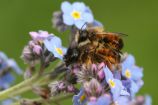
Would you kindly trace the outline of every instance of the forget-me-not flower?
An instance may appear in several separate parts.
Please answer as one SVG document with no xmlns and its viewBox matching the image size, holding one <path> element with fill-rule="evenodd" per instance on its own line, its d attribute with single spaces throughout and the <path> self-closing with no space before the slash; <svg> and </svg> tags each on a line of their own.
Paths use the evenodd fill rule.
<svg viewBox="0 0 158 105">
<path fill-rule="evenodd" d="M 62 3 L 61 8 L 61 9 L 63 13 L 63 22 L 67 25 L 71 26 L 74 25 L 79 29 L 81 29 L 84 24 L 87 23 L 92 23 L 94 21 L 92 13 L 88 10 L 87 9 L 87 8 L 84 3 L 80 2 L 75 2 L 72 4 L 70 4 L 70 3 L 66 1 Z"/>
<path fill-rule="evenodd" d="M 143 84 L 143 81 L 141 80 L 143 76 L 143 72 L 142 68 L 139 67 L 135 65 L 135 60 L 133 56 L 132 55 L 128 55 L 127 57 L 121 65 L 122 65 L 122 75 L 128 79 L 130 80 L 130 88 L 131 96 L 133 97 L 139 90 Z"/>
<path fill-rule="evenodd" d="M 85 89 L 81 88 L 79 93 L 78 94 L 73 96 L 73 105 L 85 105 L 86 99 L 85 92 L 84 94 L 84 90 Z"/>
<path fill-rule="evenodd" d="M 91 101 L 87 103 L 89 104 L 86 105 L 110 105 L 111 101 L 111 96 L 107 94 L 105 94 L 101 96 L 95 101 Z"/>
<path fill-rule="evenodd" d="M 104 68 L 105 78 L 106 76 L 105 80 L 106 79 L 105 81 L 109 84 L 113 98 L 113 99 L 115 102 L 120 95 L 122 88 L 123 90 L 122 82 L 119 80 L 114 78 L 114 77 L 112 73 L 108 67 L 107 66 Z"/>
<path fill-rule="evenodd" d="M 49 51 L 52 53 L 53 53 L 54 57 L 58 58 L 62 60 L 63 60 L 63 57 L 67 51 L 67 49 L 62 46 L 62 43 L 60 38 L 56 36 L 50 36 L 44 40 L 44 44 L 45 46 L 48 50 Z"/>
</svg>

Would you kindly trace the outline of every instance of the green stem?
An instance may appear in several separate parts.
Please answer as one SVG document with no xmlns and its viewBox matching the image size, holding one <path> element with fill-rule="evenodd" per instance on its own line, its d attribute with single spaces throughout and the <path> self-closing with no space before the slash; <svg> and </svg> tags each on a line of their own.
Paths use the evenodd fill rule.
<svg viewBox="0 0 158 105">
<path fill-rule="evenodd" d="M 26 99 L 33 102 L 38 102 L 42 104 L 43 105 L 45 105 L 49 103 L 52 103 L 65 100 L 66 99 L 70 98 L 74 95 L 72 94 L 68 94 L 64 95 L 60 95 L 55 97 L 53 97 L 50 99 L 48 101 L 41 98 L 33 99 Z M 17 102 L 11 105 L 21 105 L 20 102 L 21 101 Z"/>
<path fill-rule="evenodd" d="M 32 78 L 25 80 L 22 82 L 16 85 L 1 92 L 0 93 L 0 101 L 3 100 L 16 96 L 20 94 L 29 89 L 28 86 L 30 86 L 33 82 L 34 84 L 34 80 L 35 82 L 38 78 L 38 75 L 34 75 Z"/>
</svg>

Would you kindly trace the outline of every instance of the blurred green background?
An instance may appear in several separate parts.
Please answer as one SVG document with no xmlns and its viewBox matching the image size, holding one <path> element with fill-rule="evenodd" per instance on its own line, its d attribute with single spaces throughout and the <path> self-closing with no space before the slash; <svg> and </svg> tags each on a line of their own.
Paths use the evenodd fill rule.
<svg viewBox="0 0 158 105">
<path fill-rule="evenodd" d="M 96 19 L 100 21 L 104 24 L 106 30 L 113 32 L 122 32 L 128 34 L 128 37 L 124 37 L 125 44 L 124 51 L 131 53 L 136 57 L 137 65 L 144 67 L 144 78 L 145 84 L 143 88 L 141 89 L 140 94 L 146 94 L 146 93 L 151 95 L 153 99 L 153 105 L 158 105 L 158 75 L 157 77 L 158 71 L 157 67 L 158 61 L 158 0 L 79 0 L 86 3 L 92 10 Z M 30 37 L 28 34 L 29 31 L 46 30 L 57 35 L 64 34 L 58 32 L 52 28 L 51 20 L 53 11 L 60 10 L 60 5 L 63 0 L 0 0 L 0 50 L 5 52 L 10 57 L 15 58 L 21 67 L 25 69 L 25 66 L 20 58 L 21 52 L 24 46 L 29 41 Z M 62 35 L 62 36 L 63 41 L 68 39 Z M 22 80 L 22 76 L 18 81 L 18 82 Z M 70 99 L 69 103 L 70 105 Z M 69 0 L 72 1 L 74 0 Z"/>
</svg>

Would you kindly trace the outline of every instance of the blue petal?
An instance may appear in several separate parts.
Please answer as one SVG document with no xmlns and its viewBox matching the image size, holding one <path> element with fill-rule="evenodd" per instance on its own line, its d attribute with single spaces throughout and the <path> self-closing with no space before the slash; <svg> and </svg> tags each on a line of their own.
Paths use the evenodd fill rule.
<svg viewBox="0 0 158 105">
<path fill-rule="evenodd" d="M 67 25 L 73 25 L 74 24 L 74 20 L 71 15 L 67 14 L 64 14 L 63 17 L 63 22 Z"/>
<path fill-rule="evenodd" d="M 87 105 L 98 105 L 96 102 L 88 102 Z M 101 105 L 99 104 L 99 105 Z"/>
<path fill-rule="evenodd" d="M 122 84 L 120 80 L 114 79 L 115 85 L 117 85 L 113 88 L 111 88 L 111 91 L 113 96 L 113 100 L 116 101 L 120 95 L 121 91 L 123 88 Z"/>
<path fill-rule="evenodd" d="M 92 12 L 90 8 L 88 7 L 86 7 L 85 12 L 91 13 L 92 15 Z"/>
<path fill-rule="evenodd" d="M 10 105 L 14 102 L 13 101 L 9 99 L 4 101 L 3 100 L 2 105 Z"/>
<path fill-rule="evenodd" d="M 8 59 L 8 57 L 2 52 L 0 52 L 0 57 L 2 60 L 7 61 Z"/>
<path fill-rule="evenodd" d="M 22 74 L 22 71 L 17 64 L 13 59 L 9 59 L 7 62 L 10 67 L 18 74 L 20 74 L 18 75 Z"/>
<path fill-rule="evenodd" d="M 64 56 L 67 52 L 67 48 L 63 47 L 62 46 L 62 50 L 64 54 Z"/>
<path fill-rule="evenodd" d="M 130 96 L 129 91 L 128 93 L 125 87 L 124 86 L 120 93 L 121 96 Z"/>
<path fill-rule="evenodd" d="M 106 66 L 107 67 L 103 67 L 105 68 L 103 69 L 105 74 L 106 80 L 107 83 L 109 79 L 113 79 L 113 75 L 109 68 Z"/>
<path fill-rule="evenodd" d="M 75 21 L 75 25 L 78 29 L 82 29 L 80 28 L 85 29 L 86 27 L 85 22 L 86 24 L 86 22 L 82 20 L 77 20 Z"/>
<path fill-rule="evenodd" d="M 97 101 L 97 105 L 110 105 L 111 102 L 110 97 L 104 95 L 100 97 L 99 97 Z"/>
<path fill-rule="evenodd" d="M 78 94 L 73 96 L 73 105 L 84 105 L 85 103 L 85 101 L 81 102 L 83 103 L 80 102 L 80 97 L 84 94 L 84 90 L 85 89 L 81 88 L 79 93 Z"/>
<path fill-rule="evenodd" d="M 126 96 L 120 96 L 117 100 L 117 105 L 128 105 L 129 101 L 129 98 Z"/>
<path fill-rule="evenodd" d="M 73 9 L 72 10 L 72 6 L 69 2 L 65 1 L 61 4 L 61 11 L 62 9 L 63 13 L 67 13 L 70 14 L 71 13 Z"/>
<path fill-rule="evenodd" d="M 137 85 L 134 81 L 131 81 L 131 85 L 130 92 L 131 90 L 131 95 L 133 98 L 138 91 L 139 91 L 139 87 Z"/>
<path fill-rule="evenodd" d="M 73 9 L 80 12 L 84 12 L 86 9 L 86 7 L 84 3 L 80 2 L 74 2 L 72 5 Z"/>
<path fill-rule="evenodd" d="M 103 24 L 100 22 L 96 20 L 94 20 L 93 25 L 95 27 L 103 27 Z"/>
<path fill-rule="evenodd" d="M 94 20 L 93 15 L 90 13 L 86 13 L 86 12 L 82 15 L 82 19 L 83 18 L 85 22 L 92 23 Z"/>
<path fill-rule="evenodd" d="M 152 101 L 151 97 L 147 95 L 146 97 L 145 95 L 145 104 L 143 105 L 152 105 Z"/>
<path fill-rule="evenodd" d="M 138 66 L 133 66 L 132 71 L 132 76 L 131 74 L 132 78 L 131 76 L 132 80 L 136 81 L 141 79 L 143 76 L 143 72 L 142 68 L 136 67 Z"/>
<path fill-rule="evenodd" d="M 15 78 L 13 77 L 14 76 L 9 73 L 6 74 L 0 78 L 0 87 L 4 88 L 4 89 L 8 88 L 10 84 L 14 81 Z"/>
<path fill-rule="evenodd" d="M 45 46 L 48 50 L 49 51 L 54 54 L 54 56 L 62 60 L 63 59 L 63 55 L 60 55 L 56 50 L 56 48 L 60 48 L 61 50 L 66 52 L 66 49 L 62 49 L 64 48 L 61 46 L 61 39 L 59 37 L 55 36 L 52 36 L 48 37 L 48 38 L 44 40 L 44 44 Z"/>
<path fill-rule="evenodd" d="M 48 50 L 48 51 L 53 52 L 55 47 L 61 47 L 61 39 L 59 37 L 55 36 L 52 36 L 48 37 L 48 38 L 44 40 L 44 44 Z"/>
<path fill-rule="evenodd" d="M 125 60 L 122 64 L 122 69 L 125 70 L 128 68 L 133 66 L 134 64 L 135 66 L 135 60 L 133 56 L 129 54 Z"/>
<path fill-rule="evenodd" d="M 0 78 L 3 82 L 4 80 L 4 83 L 12 83 L 14 80 L 15 79 L 12 74 L 8 73 L 6 74 Z"/>
</svg>

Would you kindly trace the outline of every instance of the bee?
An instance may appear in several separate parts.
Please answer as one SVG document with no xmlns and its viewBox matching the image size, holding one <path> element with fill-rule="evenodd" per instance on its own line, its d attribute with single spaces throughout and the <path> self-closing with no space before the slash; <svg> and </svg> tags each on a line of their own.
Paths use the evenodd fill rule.
<svg viewBox="0 0 158 105">
<path fill-rule="evenodd" d="M 75 40 L 74 40 L 76 44 L 75 47 L 71 48 L 72 47 L 68 48 L 68 51 L 66 55 L 65 56 L 65 61 L 67 65 L 69 65 L 73 63 L 83 63 L 88 64 L 105 62 L 108 66 L 110 68 L 112 68 L 112 65 L 118 64 L 120 61 L 121 49 L 122 51 L 123 45 L 124 47 L 123 41 L 121 36 L 126 36 L 126 35 L 121 33 L 117 33 L 105 32 L 103 28 L 99 27 L 90 27 L 92 28 L 88 28 L 85 30 L 80 30 L 75 36 Z"/>
</svg>

